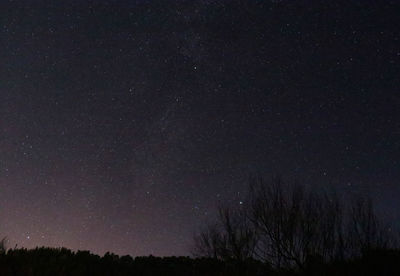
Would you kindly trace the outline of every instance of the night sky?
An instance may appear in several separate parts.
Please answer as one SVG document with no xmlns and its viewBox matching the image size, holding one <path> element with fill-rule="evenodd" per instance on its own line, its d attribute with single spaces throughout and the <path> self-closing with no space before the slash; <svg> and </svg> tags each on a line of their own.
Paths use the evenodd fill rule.
<svg viewBox="0 0 400 276">
<path fill-rule="evenodd" d="M 381 213 L 392 219 L 399 219 L 400 183 L 400 9 L 398 1 L 222 1 L 203 0 L 193 1 L 94 1 L 78 0 L 56 1 L 4 1 L 0 5 L 0 234 L 8 237 L 10 247 L 63 246 L 73 249 L 87 249 L 99 254 L 111 251 L 118 254 L 145 255 L 189 255 L 193 234 L 216 215 L 216 206 L 223 204 L 244 204 L 248 178 L 253 175 L 271 176 L 279 174 L 289 181 L 297 180 L 318 189 L 335 189 L 346 194 L 372 194 Z"/>
</svg>

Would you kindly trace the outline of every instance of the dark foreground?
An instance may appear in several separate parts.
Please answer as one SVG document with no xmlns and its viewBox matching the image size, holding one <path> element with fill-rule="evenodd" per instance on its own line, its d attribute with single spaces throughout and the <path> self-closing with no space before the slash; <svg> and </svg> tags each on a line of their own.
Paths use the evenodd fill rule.
<svg viewBox="0 0 400 276">
<path fill-rule="evenodd" d="M 119 256 L 107 253 L 102 257 L 83 251 L 74 252 L 64 248 L 59 249 L 47 248 L 39 248 L 30 250 L 22 249 L 10 250 L 6 253 L 0 254 L 0 275 L 84 275 L 138 275 L 142 276 L 159 275 L 166 276 L 170 275 L 195 276 L 200 275 L 221 276 L 228 275 L 232 276 L 237 275 L 400 275 L 400 250 L 382 250 L 370 252 L 359 258 L 351 261 L 333 264 L 321 264 L 316 261 L 312 262 L 301 271 L 276 271 L 261 263 L 254 261 L 249 261 L 244 263 L 226 262 L 206 258 L 194 259 L 187 257 L 141 257 Z"/>
</svg>

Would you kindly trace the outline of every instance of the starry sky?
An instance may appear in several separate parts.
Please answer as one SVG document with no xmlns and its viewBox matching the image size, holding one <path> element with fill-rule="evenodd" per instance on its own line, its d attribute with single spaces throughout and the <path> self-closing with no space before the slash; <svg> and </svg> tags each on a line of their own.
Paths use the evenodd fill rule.
<svg viewBox="0 0 400 276">
<path fill-rule="evenodd" d="M 335 189 L 348 194 L 372 194 L 380 211 L 391 219 L 399 219 L 400 179 L 400 38 L 399 29 L 400 9 L 398 1 L 271 1 L 178 0 L 162 1 L 71 0 L 61 1 L 10 1 L 1 1 L 0 40 L 0 235 L 8 237 L 10 247 L 63 246 L 73 249 L 87 249 L 99 254 L 109 251 L 119 254 L 142 255 L 189 255 L 193 234 L 209 219 L 214 218 L 218 204 L 244 204 L 248 178 L 256 173 L 267 177 L 277 174 L 309 184 L 318 189 Z"/>
</svg>

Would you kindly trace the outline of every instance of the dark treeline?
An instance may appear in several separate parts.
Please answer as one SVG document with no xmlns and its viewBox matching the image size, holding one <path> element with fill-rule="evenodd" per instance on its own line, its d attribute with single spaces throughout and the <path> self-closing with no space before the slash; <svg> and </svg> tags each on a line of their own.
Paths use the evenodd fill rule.
<svg viewBox="0 0 400 276">
<path fill-rule="evenodd" d="M 400 251 L 398 245 L 398 232 L 377 217 L 371 200 L 363 198 L 352 200 L 341 200 L 339 196 L 333 193 L 324 193 L 312 191 L 300 185 L 286 186 L 278 177 L 267 184 L 261 179 L 252 179 L 248 199 L 238 207 L 224 207 L 219 209 L 219 216 L 216 222 L 208 224 L 194 239 L 194 258 L 186 257 L 143 257 L 119 256 L 108 252 L 102 257 L 86 251 L 73 251 L 64 248 L 6 249 L 4 239 L 0 241 L 0 275 L 120 275 L 130 275 L 151 276 L 156 275 L 199 276 L 302 275 L 400 275 Z"/>
<path fill-rule="evenodd" d="M 139 275 L 137 276 L 170 275 L 194 276 L 201 275 L 221 275 L 226 268 L 221 261 L 206 258 L 192 259 L 188 257 L 156 257 L 152 256 L 144 257 L 119 256 L 111 253 L 106 253 L 103 257 L 93 254 L 88 251 L 80 251 L 74 252 L 65 248 L 47 248 L 43 247 L 34 249 L 11 249 L 0 254 L 0 275 L 4 276 L 13 275 L 24 275 L 28 276 L 33 275 L 48 276 L 87 275 L 105 275 L 109 276 L 114 275 Z"/>
<path fill-rule="evenodd" d="M 252 275 L 256 276 L 269 275 L 273 276 L 298 275 L 400 275 L 400 250 L 372 250 L 367 254 L 355 259 L 346 261 L 310 267 L 302 271 L 298 271 L 290 269 L 275 269 L 264 263 L 251 259 L 240 262 L 233 260 L 220 260 L 212 258 L 166 257 L 157 257 L 151 256 L 143 257 L 118 256 L 107 252 L 103 257 L 93 254 L 88 251 L 79 251 L 75 252 L 64 248 L 38 248 L 34 249 L 12 249 L 0 254 L 0 275 L 24 275 L 28 276 L 35 275 L 42 276 L 93 275 L 122 276 L 127 275 L 150 276 L 176 276 L 231 276 Z"/>
<path fill-rule="evenodd" d="M 362 197 L 344 200 L 336 193 L 317 192 L 298 184 L 292 185 L 287 185 L 278 177 L 267 183 L 261 178 L 255 178 L 251 180 L 248 199 L 237 207 L 219 207 L 219 216 L 217 222 L 209 223 L 195 238 L 194 255 L 224 261 L 233 261 L 239 264 L 243 264 L 250 260 L 256 260 L 276 272 L 289 272 L 309 275 L 314 273 L 318 275 L 351 275 L 358 272 L 368 275 L 400 275 L 400 253 L 398 243 L 398 232 L 388 223 L 380 219 L 375 212 L 371 199 Z M 379 273 L 370 265 L 376 265 L 380 267 Z M 247 274 L 246 267 L 241 266 L 243 275 Z"/>
</svg>

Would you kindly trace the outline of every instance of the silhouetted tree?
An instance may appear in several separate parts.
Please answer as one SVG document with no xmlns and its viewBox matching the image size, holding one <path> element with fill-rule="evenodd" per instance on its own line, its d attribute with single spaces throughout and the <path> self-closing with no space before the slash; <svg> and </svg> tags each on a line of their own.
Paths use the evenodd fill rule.
<svg viewBox="0 0 400 276">
<path fill-rule="evenodd" d="M 284 185 L 280 178 L 276 178 L 272 183 L 267 185 L 263 183 L 261 179 L 253 186 L 251 196 L 251 219 L 259 236 L 259 242 L 257 245 L 257 256 L 263 260 L 270 263 L 276 267 L 290 267 L 294 265 L 302 268 L 307 260 L 310 256 L 318 256 L 322 257 L 331 255 L 335 227 L 338 220 L 332 219 L 328 219 L 330 212 L 334 214 L 333 218 L 338 217 L 338 214 L 333 207 L 325 202 L 317 194 L 305 192 L 304 187 L 297 185 L 284 190 Z M 328 230 L 322 234 L 322 229 Z"/>
<path fill-rule="evenodd" d="M 225 259 L 233 259 L 239 261 L 243 261 L 253 256 L 254 251 L 256 243 L 256 235 L 255 231 L 251 225 L 245 210 L 241 209 L 237 210 L 234 210 L 230 208 L 221 208 L 219 212 L 223 230 L 221 237 L 222 245 L 220 249 L 221 256 Z"/>
<path fill-rule="evenodd" d="M 217 224 L 208 224 L 206 228 L 194 237 L 194 252 L 193 252 L 195 256 L 206 257 L 218 259 L 221 255 L 220 254 L 220 250 L 222 243 L 222 238 L 219 230 Z"/>
<path fill-rule="evenodd" d="M 375 213 L 371 199 L 366 199 L 360 198 L 351 205 L 348 232 L 348 246 L 352 255 L 359 255 L 371 250 L 384 249 L 388 247 L 390 239 L 390 233 L 382 226 L 382 222 L 378 219 Z"/>
<path fill-rule="evenodd" d="M 216 258 L 224 260 L 233 259 L 242 261 L 249 258 L 257 259 L 276 268 L 297 268 L 304 269 L 312 264 L 319 264 L 339 262 L 353 258 L 372 250 L 383 249 L 389 244 L 390 238 L 375 214 L 371 200 L 362 199 L 353 201 L 349 204 L 342 204 L 336 194 L 317 192 L 307 189 L 301 185 L 286 185 L 281 178 L 275 178 L 269 183 L 264 182 L 262 178 L 254 178 L 251 182 L 247 208 L 240 209 L 224 208 L 219 209 L 219 223 L 208 227 L 195 238 L 195 243 L 198 255 Z"/>
<path fill-rule="evenodd" d="M 6 248 L 7 239 L 5 236 L 4 238 L 0 240 L 0 254 L 2 254 L 6 253 L 7 247 Z"/>
<path fill-rule="evenodd" d="M 253 257 L 257 237 L 254 229 L 244 210 L 240 209 L 224 208 L 219 208 L 219 224 L 209 224 L 207 228 L 200 233 L 195 238 L 195 246 L 194 253 L 198 256 L 203 256 L 226 260 L 244 261 L 249 258 Z"/>
</svg>

